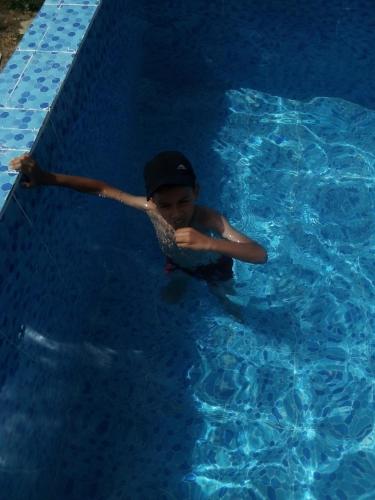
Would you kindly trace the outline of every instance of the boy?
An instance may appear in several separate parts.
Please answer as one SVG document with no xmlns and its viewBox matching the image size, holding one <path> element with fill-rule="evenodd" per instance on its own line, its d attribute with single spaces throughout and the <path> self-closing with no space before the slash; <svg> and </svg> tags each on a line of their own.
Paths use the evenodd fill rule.
<svg viewBox="0 0 375 500">
<path fill-rule="evenodd" d="M 25 175 L 25 180 L 22 185 L 29 188 L 40 185 L 53 185 L 66 187 L 83 192 L 117 200 L 129 206 L 143 211 L 150 217 L 162 250 L 167 259 L 166 272 L 178 270 L 214 285 L 220 282 L 230 280 L 233 276 L 232 270 L 233 258 L 255 264 L 264 264 L 267 260 L 267 253 L 263 247 L 232 227 L 224 216 L 209 208 L 196 205 L 199 190 L 194 171 L 189 161 L 182 153 L 175 151 L 164 151 L 157 155 L 144 166 L 144 175 L 146 196 L 134 196 L 113 187 L 101 181 L 89 178 L 59 174 L 43 171 L 28 153 L 12 160 L 11 167 Z"/>
</svg>

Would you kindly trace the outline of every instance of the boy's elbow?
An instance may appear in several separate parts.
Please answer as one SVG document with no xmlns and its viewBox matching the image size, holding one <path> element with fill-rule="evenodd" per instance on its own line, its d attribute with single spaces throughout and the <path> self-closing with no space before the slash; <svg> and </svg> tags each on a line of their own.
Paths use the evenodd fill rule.
<svg viewBox="0 0 375 500">
<path fill-rule="evenodd" d="M 96 185 L 94 187 L 94 193 L 99 196 L 104 197 L 111 197 L 111 188 L 109 185 L 102 181 L 97 181 Z"/>
</svg>

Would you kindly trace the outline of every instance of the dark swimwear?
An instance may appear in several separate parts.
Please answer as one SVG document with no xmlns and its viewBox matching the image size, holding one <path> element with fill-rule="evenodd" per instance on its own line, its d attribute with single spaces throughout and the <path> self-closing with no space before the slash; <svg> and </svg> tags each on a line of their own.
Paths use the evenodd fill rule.
<svg viewBox="0 0 375 500">
<path fill-rule="evenodd" d="M 171 258 L 167 257 L 165 268 L 165 272 L 168 273 L 172 272 L 176 270 L 180 270 L 196 278 L 210 282 L 221 281 L 226 281 L 234 277 L 232 268 L 233 264 L 233 259 L 226 256 L 221 256 L 217 261 L 206 265 L 197 266 L 196 268 L 192 269 L 182 267 L 175 263 Z"/>
</svg>

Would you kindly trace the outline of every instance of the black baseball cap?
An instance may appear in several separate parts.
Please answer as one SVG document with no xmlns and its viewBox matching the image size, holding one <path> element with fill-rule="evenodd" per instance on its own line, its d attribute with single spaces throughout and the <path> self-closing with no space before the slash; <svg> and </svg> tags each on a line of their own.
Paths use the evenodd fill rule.
<svg viewBox="0 0 375 500">
<path fill-rule="evenodd" d="M 196 177 L 190 161 L 181 153 L 177 151 L 163 151 L 155 156 L 155 157 L 145 164 L 144 171 L 144 177 L 147 199 L 150 199 L 154 192 L 161 187 L 167 185 L 186 186 L 195 187 Z"/>
</svg>

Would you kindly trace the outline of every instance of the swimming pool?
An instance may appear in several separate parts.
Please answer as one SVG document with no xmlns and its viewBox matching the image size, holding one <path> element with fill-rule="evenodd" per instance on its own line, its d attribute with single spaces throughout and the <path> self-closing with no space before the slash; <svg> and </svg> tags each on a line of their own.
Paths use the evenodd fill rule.
<svg viewBox="0 0 375 500">
<path fill-rule="evenodd" d="M 267 246 L 270 263 L 259 267 L 236 262 L 237 298 L 243 315 L 230 315 L 201 282 L 192 281 L 184 299 L 176 305 L 165 304 L 160 295 L 165 282 L 162 259 L 149 223 L 142 216 L 112 202 L 52 188 L 30 191 L 15 190 L 1 221 L 1 449 L 1 494 L 7 499 L 225 499 L 375 499 L 374 416 L 374 269 L 371 252 L 374 241 L 374 55 L 371 50 L 375 17 L 370 2 L 289 2 L 172 2 L 103 2 L 35 146 L 35 155 L 49 169 L 102 178 L 132 192 L 142 193 L 142 164 L 157 151 L 177 147 L 190 157 L 200 178 L 202 202 L 220 209 L 236 227 Z"/>
</svg>

